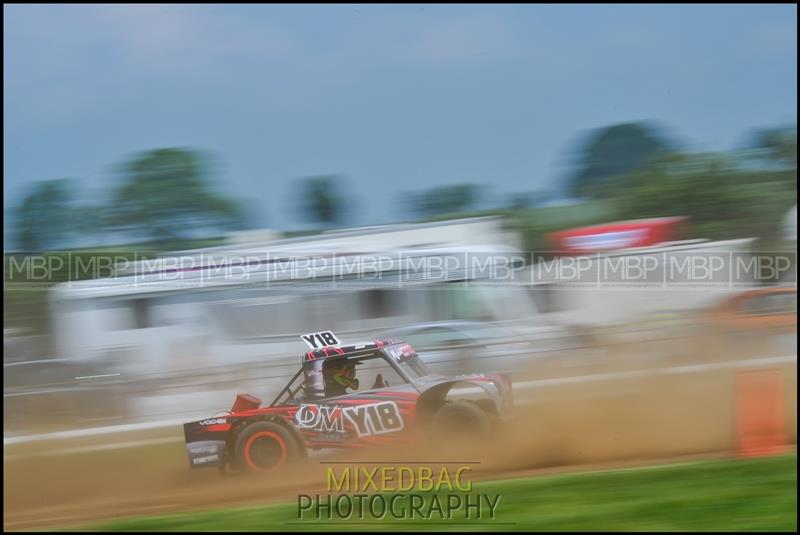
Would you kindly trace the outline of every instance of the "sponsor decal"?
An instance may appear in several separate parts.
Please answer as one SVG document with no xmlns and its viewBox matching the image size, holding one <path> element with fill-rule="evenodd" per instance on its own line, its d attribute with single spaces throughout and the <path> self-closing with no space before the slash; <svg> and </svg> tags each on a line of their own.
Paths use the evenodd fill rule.
<svg viewBox="0 0 800 535">
<path fill-rule="evenodd" d="M 404 428 L 404 422 L 396 403 L 392 400 L 355 406 L 333 406 L 310 404 L 303 404 L 294 415 L 294 421 L 298 428 L 305 429 L 311 429 L 325 433 L 345 433 L 344 422 L 345 417 L 354 427 L 359 437 L 383 434 L 400 431 Z"/>
<path fill-rule="evenodd" d="M 336 336 L 330 331 L 321 331 L 323 332 L 312 333 L 301 335 L 301 338 L 306 344 L 312 350 L 330 346 L 336 346 L 340 345 L 340 342 Z"/>
<path fill-rule="evenodd" d="M 225 442 L 214 440 L 212 441 L 199 441 L 187 444 L 187 450 L 191 465 L 195 467 L 219 462 L 220 456 L 224 449 Z"/>
<path fill-rule="evenodd" d="M 319 441 L 336 442 L 346 442 L 349 440 L 347 435 L 343 433 L 321 433 L 315 438 Z"/>
<path fill-rule="evenodd" d="M 190 454 L 212 453 L 217 453 L 217 449 L 218 449 L 216 445 L 203 445 L 205 446 L 191 447 L 189 449 Z"/>
<path fill-rule="evenodd" d="M 194 465 L 203 464 L 211 462 L 216 462 L 219 460 L 219 456 L 217 454 L 201 457 L 195 458 L 191 461 Z"/>
<path fill-rule="evenodd" d="M 347 418 L 355 427 L 357 432 L 360 437 L 371 435 L 376 435 L 399 431 L 403 429 L 404 423 L 397 406 L 394 401 L 386 401 L 377 403 L 343 408 L 344 414 Z"/>
<path fill-rule="evenodd" d="M 395 358 L 396 361 L 401 363 L 418 355 L 412 346 L 408 344 L 403 344 L 401 345 L 390 346 L 387 350 L 391 356 Z"/>
<path fill-rule="evenodd" d="M 294 416 L 295 422 L 299 428 L 308 429 L 313 429 L 319 431 L 344 433 L 344 424 L 340 408 L 331 406 L 311 404 L 303 404 Z"/>
<path fill-rule="evenodd" d="M 644 238 L 648 234 L 648 229 L 633 229 L 629 230 L 613 231 L 601 233 L 584 235 L 572 236 L 564 238 L 565 245 L 574 249 L 583 250 L 603 250 L 623 248 L 628 246 Z"/>
<path fill-rule="evenodd" d="M 203 420 L 199 421 L 199 424 L 205 426 L 207 425 L 226 424 L 227 422 L 226 418 L 214 418 L 216 419 L 211 419 Z"/>
</svg>

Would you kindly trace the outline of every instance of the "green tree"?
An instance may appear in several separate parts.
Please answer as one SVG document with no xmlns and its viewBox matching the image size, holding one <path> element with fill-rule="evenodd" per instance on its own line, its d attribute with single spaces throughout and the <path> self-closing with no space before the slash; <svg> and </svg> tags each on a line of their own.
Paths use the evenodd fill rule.
<svg viewBox="0 0 800 535">
<path fill-rule="evenodd" d="M 796 201 L 796 192 L 791 172 L 783 172 L 742 170 L 731 156 L 724 154 L 673 154 L 620 178 L 613 180 L 608 189 L 620 219 L 627 219 L 682 215 L 690 217 L 690 236 L 694 238 L 724 239 L 750 237 L 773 238 L 778 230 L 781 218 Z"/>
<path fill-rule="evenodd" d="M 208 177 L 209 160 L 202 153 L 180 148 L 164 148 L 144 152 L 122 166 L 123 180 L 114 194 L 108 219 L 112 228 L 146 236 L 156 240 L 171 240 L 185 237 L 191 232 L 224 230 L 242 227 L 244 218 L 240 206 L 232 200 L 212 190 Z"/>
<path fill-rule="evenodd" d="M 23 250 L 32 252 L 50 248 L 62 244 L 64 240 L 68 238 L 75 229 L 79 219 L 75 217 L 75 210 L 73 206 L 72 183 L 67 178 L 37 182 L 15 211 L 16 242 Z"/>
<path fill-rule="evenodd" d="M 796 169 L 797 159 L 797 141 L 796 137 L 797 133 L 796 126 L 791 127 L 783 127 L 763 129 L 755 132 L 752 137 L 752 146 L 757 152 L 759 158 L 768 162 L 775 164 L 780 167 Z"/>
<path fill-rule="evenodd" d="M 545 191 L 537 191 L 533 192 L 522 192 L 514 193 L 508 196 L 506 206 L 508 210 L 523 210 L 536 207 L 547 202 L 553 198 L 552 193 Z"/>
<path fill-rule="evenodd" d="M 455 214 L 473 210 L 481 197 L 482 187 L 474 184 L 459 184 L 437 187 L 415 194 L 410 195 L 413 210 L 421 217 L 433 217 L 448 214 Z"/>
<path fill-rule="evenodd" d="M 637 122 L 613 125 L 593 131 L 579 149 L 576 160 L 578 168 L 571 180 L 569 187 L 570 193 L 577 196 L 587 196 L 596 198 L 605 196 L 604 187 L 608 179 L 628 174 L 645 165 L 651 160 L 672 150 L 671 146 L 654 126 L 646 122 Z"/>
<path fill-rule="evenodd" d="M 312 220 L 327 226 L 343 222 L 345 208 L 343 179 L 334 175 L 322 175 L 305 178 L 300 182 L 299 195 L 304 212 Z"/>
</svg>

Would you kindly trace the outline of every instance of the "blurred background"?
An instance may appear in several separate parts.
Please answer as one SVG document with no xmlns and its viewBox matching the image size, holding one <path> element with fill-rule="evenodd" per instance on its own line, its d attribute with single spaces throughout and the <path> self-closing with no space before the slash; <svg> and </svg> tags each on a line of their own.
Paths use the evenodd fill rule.
<svg viewBox="0 0 800 535">
<path fill-rule="evenodd" d="M 611 374 L 584 396 L 638 396 L 623 375 L 697 365 L 786 367 L 786 419 L 791 442 L 796 440 L 796 337 L 797 49 L 796 5 L 687 6 L 235 6 L 11 5 L 4 8 L 4 444 L 29 444 L 58 432 L 165 428 L 228 408 L 237 392 L 247 391 L 268 401 L 296 370 L 304 349 L 299 334 L 330 329 L 351 343 L 387 335 L 408 339 L 438 374 L 507 371 L 517 383 Z M 670 453 L 726 449 L 733 423 L 722 419 L 712 441 L 677 445 Z M 560 404 L 557 394 L 521 388 L 516 395 L 522 402 Z M 373 266 L 367 278 L 336 273 L 336 260 Z M 424 257 L 424 266 L 405 279 L 392 262 Z M 488 273 L 468 269 L 471 259 L 497 269 Z M 650 269 L 621 275 L 618 262 Z M 733 373 L 707 380 L 733 385 Z M 566 273 L 583 261 L 578 278 Z M 311 279 L 300 271 L 320 267 Z"/>
</svg>

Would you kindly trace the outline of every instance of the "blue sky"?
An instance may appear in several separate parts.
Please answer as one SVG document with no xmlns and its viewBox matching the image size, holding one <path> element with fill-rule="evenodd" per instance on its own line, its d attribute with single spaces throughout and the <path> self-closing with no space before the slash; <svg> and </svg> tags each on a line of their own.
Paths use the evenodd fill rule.
<svg viewBox="0 0 800 535">
<path fill-rule="evenodd" d="M 291 195 L 298 177 L 336 172 L 347 177 L 354 204 L 352 224 L 373 224 L 406 217 L 401 193 L 437 185 L 472 182 L 492 185 L 487 202 L 514 192 L 551 188 L 567 174 L 571 150 L 587 130 L 617 122 L 651 119 L 663 124 L 678 140 L 697 150 L 727 149 L 740 145 L 749 129 L 797 122 L 797 11 L 795 5 L 726 5 L 637 6 L 567 5 L 325 6 L 6 5 L 4 11 L 4 212 L 18 202 L 34 181 L 65 177 L 77 178 L 83 197 L 102 199 L 118 179 L 113 166 L 139 151 L 166 146 L 188 146 L 208 151 L 218 158 L 217 176 L 221 189 L 249 203 L 257 225 L 286 229 L 303 226 Z"/>
</svg>

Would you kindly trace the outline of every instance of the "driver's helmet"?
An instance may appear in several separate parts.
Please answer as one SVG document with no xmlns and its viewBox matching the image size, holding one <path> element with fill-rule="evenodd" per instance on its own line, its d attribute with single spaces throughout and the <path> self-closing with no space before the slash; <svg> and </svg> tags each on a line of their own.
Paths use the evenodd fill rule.
<svg viewBox="0 0 800 535">
<path fill-rule="evenodd" d="M 356 377 L 355 364 L 351 361 L 342 358 L 338 358 L 327 362 L 324 368 L 324 376 L 326 386 L 333 386 L 337 385 L 342 388 L 348 388 L 357 389 L 359 385 L 359 381 Z"/>
</svg>

